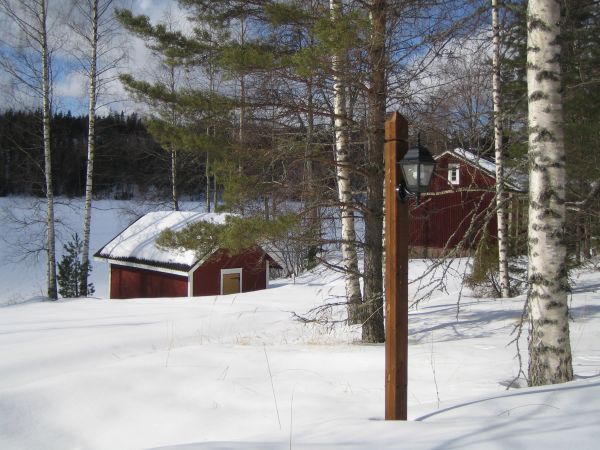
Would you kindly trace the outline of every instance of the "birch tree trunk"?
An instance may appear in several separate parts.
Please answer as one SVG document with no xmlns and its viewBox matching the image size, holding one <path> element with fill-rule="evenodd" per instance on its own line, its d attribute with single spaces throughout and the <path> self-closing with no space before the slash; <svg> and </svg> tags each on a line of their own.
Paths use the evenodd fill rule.
<svg viewBox="0 0 600 450">
<path fill-rule="evenodd" d="M 41 101 L 42 111 L 42 136 L 44 159 L 44 168 L 46 203 L 46 240 L 45 247 L 47 258 L 47 296 L 54 301 L 58 298 L 56 270 L 55 235 L 54 202 L 52 175 L 51 134 L 51 91 L 50 87 L 51 53 L 48 38 L 48 0 L 22 0 L 16 1 L 0 0 L 0 7 L 2 14 L 13 22 L 18 33 L 13 36 L 25 50 L 27 56 L 16 62 L 3 65 L 7 70 L 8 75 L 14 77 L 15 81 L 36 94 Z M 35 64 L 29 57 L 30 52 L 35 55 Z M 7 35 L 11 31 L 2 29 Z"/>
<path fill-rule="evenodd" d="M 177 187 L 178 178 L 177 165 L 177 150 L 171 143 L 170 147 L 171 165 L 171 195 L 172 207 L 174 211 L 179 211 L 179 207 Z M 175 69 L 172 65 L 169 65 L 169 70 L 168 74 L 169 78 L 169 87 L 171 95 L 175 96 L 176 92 L 177 79 Z M 176 126 L 178 121 L 178 116 L 174 105 L 170 105 L 169 118 L 171 125 Z"/>
<path fill-rule="evenodd" d="M 206 188 L 206 195 L 205 204 L 206 212 L 211 212 L 211 185 L 210 172 L 209 168 L 210 158 L 209 152 L 206 152 L 205 168 Z M 209 135 L 209 129 L 207 129 L 207 135 Z"/>
<path fill-rule="evenodd" d="M 213 174 L 213 210 L 215 211 L 217 210 L 218 200 L 218 189 L 217 178 L 216 174 Z"/>
<path fill-rule="evenodd" d="M 363 304 L 365 316 L 362 333 L 362 342 L 385 342 L 383 305 L 383 213 L 384 199 L 383 195 L 384 163 L 383 154 L 385 138 L 384 134 L 386 91 L 386 79 L 385 70 L 387 61 L 385 44 L 386 30 L 386 0 L 374 0 L 370 4 L 371 35 L 369 49 L 369 74 L 367 148 L 368 155 L 367 172 L 367 207 L 365 215 L 364 286 Z"/>
<path fill-rule="evenodd" d="M 50 63 L 47 28 L 47 7 L 46 0 L 38 0 L 40 28 L 40 37 L 42 64 L 42 80 L 43 128 L 45 181 L 47 204 L 47 289 L 49 299 L 56 300 L 58 297 L 57 289 L 56 266 L 55 239 L 54 199 L 53 192 L 51 151 L 50 126 L 51 115 L 50 104 Z"/>
<path fill-rule="evenodd" d="M 509 242 L 508 235 L 507 198 L 505 192 L 504 159 L 501 100 L 500 85 L 500 30 L 498 4 L 498 0 L 492 0 L 493 53 L 493 58 L 492 62 L 493 70 L 492 82 L 493 96 L 494 124 L 495 161 L 496 167 L 496 197 L 498 252 L 501 297 L 506 298 L 510 297 L 510 287 L 508 261 L 508 252 Z"/>
<path fill-rule="evenodd" d="M 171 148 L 171 188 L 172 206 L 174 211 L 179 211 L 179 207 L 177 187 L 177 150 Z"/>
<path fill-rule="evenodd" d="M 241 177 L 243 173 L 243 154 L 245 151 L 245 134 L 246 112 L 246 73 L 244 68 L 239 77 L 239 82 L 240 94 L 239 99 L 240 103 L 239 114 L 238 143 L 238 173 Z M 240 45 L 243 50 L 245 44 L 246 22 L 243 16 L 240 20 Z M 245 205 L 243 200 L 238 205 L 242 216 L 245 215 Z"/>
<path fill-rule="evenodd" d="M 573 378 L 569 331 L 567 295 L 568 291 L 565 236 L 565 185 L 566 181 L 561 90 L 560 55 L 560 3 L 556 0 L 529 0 L 527 15 L 528 28 L 527 75 L 529 110 L 529 173 L 530 177 L 528 243 L 529 265 L 528 271 L 529 285 L 529 383 L 533 386 L 565 382 Z"/>
<path fill-rule="evenodd" d="M 119 35 L 113 13 L 113 0 L 80 0 L 72 3 L 73 9 L 69 14 L 68 27 L 79 37 L 71 42 L 71 49 L 76 59 L 82 63 L 82 70 L 88 81 L 88 129 L 85 194 L 83 220 L 83 232 L 81 262 L 82 268 L 79 283 L 80 292 L 82 296 L 90 295 L 88 277 L 90 262 L 89 254 L 90 250 L 90 234 L 92 215 L 93 181 L 96 145 L 96 114 L 98 99 L 98 94 L 102 86 L 108 79 L 106 75 L 109 69 L 116 68 L 125 55 L 124 51 L 118 42 L 113 42 L 114 38 Z"/>
<path fill-rule="evenodd" d="M 341 248 L 342 254 L 342 266 L 344 270 L 346 296 L 348 304 L 348 322 L 354 324 L 361 323 L 361 296 L 358 267 L 358 257 L 356 249 L 356 237 L 354 216 L 352 205 L 353 201 L 352 194 L 348 138 L 347 134 L 346 87 L 344 81 L 344 64 L 345 58 L 342 51 L 338 51 L 332 58 L 334 99 L 336 172 L 340 205 L 342 244 Z M 330 10 L 332 22 L 338 21 L 342 13 L 342 0 L 330 0 Z"/>
<path fill-rule="evenodd" d="M 88 296 L 88 279 L 89 257 L 91 218 L 92 211 L 91 207 L 92 203 L 95 142 L 96 131 L 95 128 L 95 120 L 97 93 L 97 56 L 98 34 L 98 0 L 93 0 L 92 4 L 91 17 L 92 35 L 90 39 L 90 45 L 91 49 L 89 73 L 88 112 L 88 138 L 87 159 L 83 230 L 82 253 L 81 257 L 82 269 L 80 275 L 80 292 L 83 297 Z"/>
</svg>

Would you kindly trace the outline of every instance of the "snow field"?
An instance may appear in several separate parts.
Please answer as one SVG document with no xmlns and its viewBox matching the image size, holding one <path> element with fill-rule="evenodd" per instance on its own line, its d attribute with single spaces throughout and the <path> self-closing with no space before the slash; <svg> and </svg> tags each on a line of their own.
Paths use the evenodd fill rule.
<svg viewBox="0 0 600 450">
<path fill-rule="evenodd" d="M 589 270 L 576 273 L 572 305 L 571 338 L 577 381 L 559 386 L 506 390 L 505 386 L 519 374 L 511 332 L 522 311 L 523 297 L 504 301 L 474 298 L 463 290 L 460 315 L 455 317 L 460 288 L 459 268 L 447 279 L 447 293 L 439 291 L 409 314 L 409 422 L 383 422 L 384 345 L 361 345 L 359 328 L 340 326 L 333 329 L 292 320 L 292 312 L 302 314 L 344 293 L 340 275 L 321 269 L 292 280 L 277 280 L 269 290 L 237 295 L 180 299 L 105 300 L 107 276 L 105 265 L 95 263 L 93 279 L 99 298 L 41 302 L 28 297 L 44 284 L 44 264 L 23 263 L 12 267 L 0 266 L 0 304 L 24 300 L 29 302 L 0 308 L 0 448 L 13 449 L 275 449 L 540 449 L 595 449 L 600 432 L 600 272 Z M 92 250 L 98 249 L 128 224 L 128 219 L 111 202 L 94 212 Z M 425 270 L 426 261 L 411 262 L 411 279 Z M 75 229 L 77 208 L 65 216 Z M 524 353 L 527 338 L 520 341 Z"/>
</svg>

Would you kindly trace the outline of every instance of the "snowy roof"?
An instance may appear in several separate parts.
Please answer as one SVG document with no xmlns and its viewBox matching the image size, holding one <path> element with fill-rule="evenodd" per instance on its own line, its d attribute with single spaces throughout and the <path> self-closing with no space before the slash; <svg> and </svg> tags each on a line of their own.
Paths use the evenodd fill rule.
<svg viewBox="0 0 600 450">
<path fill-rule="evenodd" d="M 166 229 L 178 231 L 195 222 L 204 221 L 223 224 L 228 214 L 218 213 L 204 213 L 189 211 L 160 211 L 149 213 L 143 216 L 129 226 L 96 253 L 95 257 L 102 259 L 107 259 L 169 268 L 174 270 L 188 272 L 198 260 L 196 254 L 193 250 L 173 249 L 164 249 L 157 246 L 155 242 L 162 231 Z"/>
<path fill-rule="evenodd" d="M 479 154 L 463 148 L 455 148 L 457 149 L 447 151 L 435 157 L 438 159 L 444 155 L 450 154 L 482 170 L 495 179 L 496 173 L 496 165 L 494 161 L 490 160 Z M 511 188 L 518 191 L 526 191 L 528 184 L 528 176 L 512 168 L 505 168 L 506 184 Z"/>
</svg>

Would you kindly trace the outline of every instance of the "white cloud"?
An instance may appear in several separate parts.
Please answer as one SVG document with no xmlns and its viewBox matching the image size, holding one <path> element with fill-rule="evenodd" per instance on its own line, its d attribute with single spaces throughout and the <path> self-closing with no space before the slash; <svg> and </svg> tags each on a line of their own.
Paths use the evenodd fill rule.
<svg viewBox="0 0 600 450">
<path fill-rule="evenodd" d="M 66 75 L 62 80 L 54 85 L 54 95 L 61 97 L 68 97 L 79 98 L 85 96 L 88 83 L 84 75 L 81 72 L 73 71 Z"/>
<path fill-rule="evenodd" d="M 53 8 L 50 22 L 52 27 L 51 38 L 59 47 L 56 52 L 57 69 L 53 91 L 55 96 L 54 104 L 56 109 L 69 109 L 76 114 L 85 114 L 86 110 L 87 82 L 83 70 L 74 57 L 74 50 L 82 41 L 70 30 L 63 19 L 69 15 L 71 0 L 60 0 L 51 4 Z M 130 73 L 139 78 L 149 79 L 157 65 L 157 61 L 143 41 L 123 30 L 123 43 L 108 56 L 107 60 L 124 48 L 129 55 L 119 67 L 112 69 L 105 74 L 105 79 L 110 80 L 104 86 L 99 103 L 99 114 L 112 110 L 129 112 L 137 109 L 117 79 L 118 73 Z M 137 0 L 116 2 L 120 7 L 125 6 L 132 10 L 134 14 L 148 15 L 153 24 L 164 21 L 169 13 L 176 27 L 190 33 L 192 26 L 186 18 L 187 14 L 174 0 Z M 0 72 L 0 107 L 18 106 L 20 104 L 34 105 L 34 100 L 24 101 L 23 96 L 6 73 Z M 0 45 L 9 38 L 9 34 L 6 30 L 14 29 L 7 17 L 0 12 L 0 24 L 3 30 Z"/>
</svg>

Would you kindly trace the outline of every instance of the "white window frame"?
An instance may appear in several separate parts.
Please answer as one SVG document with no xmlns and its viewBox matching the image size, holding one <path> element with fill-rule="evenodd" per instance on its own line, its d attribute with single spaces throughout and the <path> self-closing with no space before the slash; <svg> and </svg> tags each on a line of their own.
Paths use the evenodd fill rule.
<svg viewBox="0 0 600 450">
<path fill-rule="evenodd" d="M 448 181 L 453 185 L 459 185 L 460 183 L 460 164 L 458 163 L 449 163 L 448 166 Z M 455 174 L 455 178 L 454 179 L 453 174 Z"/>
<path fill-rule="evenodd" d="M 241 268 L 232 268 L 230 269 L 221 269 L 220 272 L 220 294 L 223 295 L 223 276 L 227 274 L 239 274 L 240 278 L 240 293 L 243 292 L 243 269 Z"/>
</svg>

